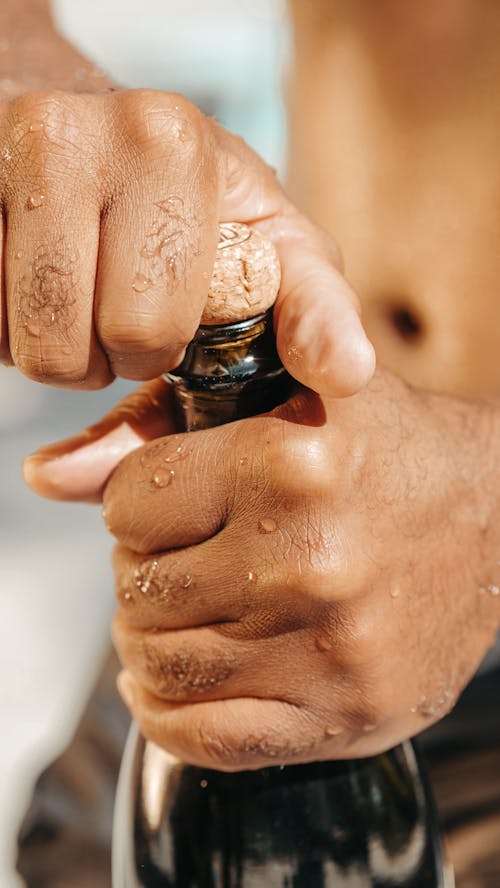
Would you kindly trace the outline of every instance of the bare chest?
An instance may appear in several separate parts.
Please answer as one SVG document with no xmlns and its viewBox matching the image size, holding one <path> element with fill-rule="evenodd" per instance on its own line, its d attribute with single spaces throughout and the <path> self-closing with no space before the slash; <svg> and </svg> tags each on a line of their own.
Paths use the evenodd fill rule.
<svg viewBox="0 0 500 888">
<path fill-rule="evenodd" d="M 490 394 L 500 392 L 500 88 L 500 68 L 487 67 L 488 78 L 462 88 L 463 73 L 452 59 L 444 81 L 438 69 L 435 79 L 424 70 L 408 69 L 398 57 L 378 65 L 358 40 L 336 34 L 331 40 L 310 32 L 300 43 L 289 81 L 290 133 L 290 189 L 300 206 L 335 236 L 345 256 L 347 276 L 362 299 L 365 324 L 376 346 L 379 360 L 414 384 L 430 389 L 467 394 Z"/>
</svg>

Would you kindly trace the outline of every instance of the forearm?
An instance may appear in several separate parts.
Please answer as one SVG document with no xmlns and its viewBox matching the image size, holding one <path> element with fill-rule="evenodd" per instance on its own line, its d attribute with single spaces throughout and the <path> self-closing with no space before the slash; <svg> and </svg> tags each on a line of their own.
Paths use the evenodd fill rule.
<svg viewBox="0 0 500 888">
<path fill-rule="evenodd" d="M 93 91 L 110 87 L 111 81 L 56 32 L 52 18 L 48 0 L 3 0 L 0 4 L 0 96 L 18 95 L 25 92 L 49 89 L 59 89 L 77 91 Z"/>
</svg>

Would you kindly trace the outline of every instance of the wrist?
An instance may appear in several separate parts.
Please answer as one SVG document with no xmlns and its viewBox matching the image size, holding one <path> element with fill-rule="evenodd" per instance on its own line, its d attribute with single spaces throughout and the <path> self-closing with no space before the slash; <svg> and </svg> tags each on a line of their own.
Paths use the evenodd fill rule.
<svg viewBox="0 0 500 888">
<path fill-rule="evenodd" d="M 45 90 L 61 90 L 77 92 L 92 92 L 109 88 L 113 82 L 108 78 L 55 31 L 48 0 L 26 0 L 22 4 L 15 0 L 2 0 L 0 7 L 0 97 L 7 97 Z"/>
</svg>

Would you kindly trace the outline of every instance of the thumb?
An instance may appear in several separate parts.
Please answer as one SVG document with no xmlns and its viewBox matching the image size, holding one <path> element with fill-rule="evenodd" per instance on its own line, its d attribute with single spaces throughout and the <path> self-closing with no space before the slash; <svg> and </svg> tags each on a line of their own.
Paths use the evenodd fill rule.
<svg viewBox="0 0 500 888">
<path fill-rule="evenodd" d="M 73 437 L 38 450 L 24 461 L 23 470 L 25 481 L 34 492 L 48 499 L 94 503 L 100 502 L 104 488 L 112 472 L 123 457 L 149 440 L 172 433 L 175 429 L 173 414 L 172 388 L 163 378 L 145 384 L 122 400 L 98 422 Z"/>
</svg>

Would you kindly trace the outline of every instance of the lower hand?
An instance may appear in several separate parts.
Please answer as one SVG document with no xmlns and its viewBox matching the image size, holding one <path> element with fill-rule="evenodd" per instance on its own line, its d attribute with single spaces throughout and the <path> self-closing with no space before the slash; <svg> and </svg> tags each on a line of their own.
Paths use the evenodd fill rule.
<svg viewBox="0 0 500 888">
<path fill-rule="evenodd" d="M 389 374 L 380 371 L 368 389 L 345 401 L 322 399 L 305 388 L 270 414 L 187 435 L 172 433 L 168 384 L 160 381 L 129 398 L 99 429 L 98 440 L 73 449 L 56 463 L 32 464 L 33 475 L 52 467 L 58 475 L 59 495 L 84 466 L 103 458 L 117 428 L 130 428 L 130 417 L 143 438 L 166 434 L 133 451 L 120 463 L 107 485 L 104 497 L 105 522 L 118 541 L 115 558 L 118 605 L 113 634 L 124 667 L 119 688 L 145 735 L 187 762 L 228 770 L 322 759 L 364 756 L 384 750 L 441 718 L 451 707 L 495 637 L 500 615 L 497 521 L 493 518 L 495 465 L 486 448 L 477 450 L 488 421 L 478 406 L 415 393 Z M 172 469 L 169 485 L 157 482 Z"/>
</svg>

